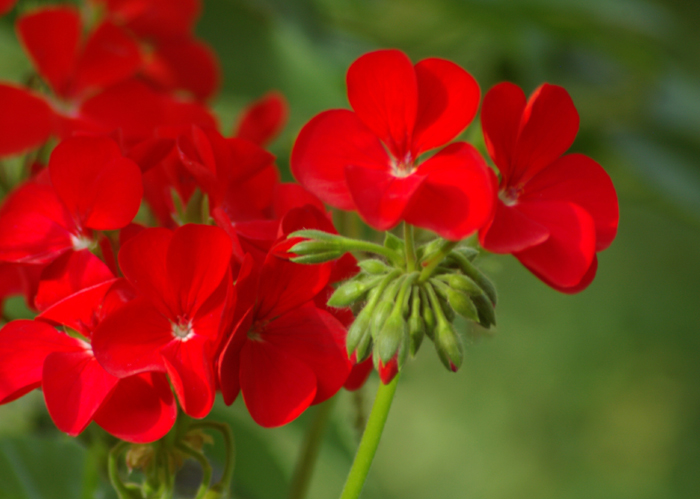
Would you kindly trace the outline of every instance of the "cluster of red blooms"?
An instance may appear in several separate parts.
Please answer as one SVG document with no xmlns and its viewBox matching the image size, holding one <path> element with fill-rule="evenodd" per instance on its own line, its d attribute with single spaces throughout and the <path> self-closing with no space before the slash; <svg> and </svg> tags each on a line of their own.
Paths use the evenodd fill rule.
<svg viewBox="0 0 700 499">
<path fill-rule="evenodd" d="M 217 91 L 219 66 L 211 50 L 191 33 L 200 8 L 198 0 L 91 0 L 86 7 L 90 20 L 72 7 L 55 5 L 19 16 L 16 31 L 48 92 L 0 83 L 0 157 L 24 153 L 57 141 L 47 165 L 31 163 L 31 177 L 13 189 L 0 208 L 0 298 L 23 293 L 37 319 L 11 321 L 0 332 L 0 403 L 7 403 L 41 386 L 50 415 L 61 430 L 77 436 L 92 420 L 117 437 L 134 442 L 156 441 L 173 427 L 179 405 L 187 415 L 202 419 L 211 409 L 218 390 L 229 405 L 241 394 L 254 420 L 265 427 L 283 425 L 344 387 L 360 387 L 372 366 L 367 362 L 354 367 L 345 350 L 346 327 L 354 320 L 350 310 L 326 307 L 333 285 L 357 273 L 356 261 L 349 255 L 330 263 L 302 265 L 290 261 L 288 234 L 304 228 L 335 232 L 324 204 L 358 212 L 369 225 L 384 231 L 403 221 L 458 241 L 478 231 L 482 247 L 497 253 L 511 253 L 542 280 L 561 291 L 575 292 L 589 285 L 597 269 L 596 252 L 606 248 L 615 236 L 618 215 L 615 191 L 603 168 L 584 155 L 563 155 L 575 138 L 579 118 L 568 94 L 559 87 L 544 84 L 528 101 L 518 87 L 502 83 L 485 95 L 481 118 L 489 154 L 501 173 L 500 182 L 474 147 L 453 141 L 475 117 L 480 99 L 479 86 L 465 70 L 443 59 L 425 59 L 414 66 L 404 54 L 395 50 L 373 52 L 358 59 L 347 72 L 348 96 L 353 110 L 331 110 L 318 115 L 302 129 L 292 155 L 292 171 L 301 184 L 282 184 L 273 157 L 264 147 L 278 133 L 286 118 L 286 104 L 279 94 L 269 94 L 246 109 L 232 137 L 223 136 L 205 101 Z M 0 13 L 14 3 L 0 0 Z M 424 161 L 422 154 L 443 147 Z"/>
</svg>

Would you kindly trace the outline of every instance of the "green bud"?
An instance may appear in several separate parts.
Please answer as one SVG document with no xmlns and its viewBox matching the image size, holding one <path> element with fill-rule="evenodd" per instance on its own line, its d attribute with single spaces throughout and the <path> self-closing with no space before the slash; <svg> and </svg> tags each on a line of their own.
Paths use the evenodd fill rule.
<svg viewBox="0 0 700 499">
<path fill-rule="evenodd" d="M 493 305 L 496 306 L 497 302 L 497 295 L 495 287 L 492 282 L 465 257 L 462 254 L 453 252 L 450 256 L 459 266 L 463 273 L 472 279 L 486 294 Z"/>
<path fill-rule="evenodd" d="M 404 241 L 389 232 L 386 232 L 385 240 L 383 245 L 388 248 L 403 254 L 405 250 L 405 245 Z"/>
<path fill-rule="evenodd" d="M 393 313 L 391 313 L 384 323 L 382 328 L 378 335 L 374 337 L 374 349 L 375 355 L 379 355 L 380 358 L 385 365 L 394 357 L 408 332 L 408 326 L 401 314 L 399 308 L 395 308 Z"/>
<path fill-rule="evenodd" d="M 427 256 L 439 250 L 444 243 L 444 239 L 440 238 L 436 238 L 425 244 L 421 246 L 416 249 L 416 254 L 418 258 L 422 260 Z"/>
<path fill-rule="evenodd" d="M 434 341 L 438 355 L 440 359 L 447 369 L 456 372 L 462 364 L 463 358 L 463 346 L 460 338 L 449 323 L 441 322 L 438 326 Z"/>
<path fill-rule="evenodd" d="M 425 323 L 422 317 L 418 314 L 414 315 L 412 314 L 408 322 L 410 341 L 410 353 L 412 357 L 415 356 L 421 345 L 425 334 Z"/>
<path fill-rule="evenodd" d="M 455 311 L 451 307 L 448 301 L 448 292 L 450 288 L 440 281 L 432 278 L 429 282 L 433 284 L 433 288 L 436 292 L 437 298 L 440 304 L 442 310 L 448 322 L 453 322 L 455 318 Z"/>
<path fill-rule="evenodd" d="M 351 356 L 353 351 L 357 349 L 365 334 L 365 333 L 369 332 L 370 320 L 372 316 L 372 309 L 375 307 L 367 306 L 356 317 L 348 330 L 346 338 L 346 345 L 348 356 Z"/>
<path fill-rule="evenodd" d="M 293 232 L 286 237 L 290 238 L 294 238 L 298 237 L 302 238 L 315 240 L 320 241 L 336 241 L 344 238 L 338 235 L 323 231 L 319 230 L 311 229 L 306 229 Z"/>
<path fill-rule="evenodd" d="M 479 315 L 475 306 L 471 299 L 463 293 L 448 287 L 447 296 L 448 302 L 452 309 L 460 315 L 472 321 L 479 322 Z"/>
<path fill-rule="evenodd" d="M 483 294 L 484 292 L 472 279 L 462 274 L 449 273 L 451 274 L 443 274 L 438 277 L 445 282 L 446 282 L 449 287 L 453 289 L 467 294 L 471 296 Z"/>
<path fill-rule="evenodd" d="M 320 253 L 331 252 L 331 251 L 335 252 L 339 251 L 337 245 L 332 241 L 306 240 L 298 243 L 288 250 L 289 252 L 301 256 Z"/>
<path fill-rule="evenodd" d="M 367 293 L 381 281 L 381 276 L 377 276 L 367 280 L 360 280 L 352 279 L 344 283 L 336 289 L 329 299 L 327 303 L 329 306 L 339 308 L 347 307 L 363 298 L 366 293 Z"/>
<path fill-rule="evenodd" d="M 479 324 L 488 329 L 493 325 L 496 325 L 496 320 L 494 308 L 492 303 L 485 294 L 473 297 L 472 300 L 478 312 L 479 318 Z"/>
<path fill-rule="evenodd" d="M 399 345 L 397 359 L 397 363 L 399 371 L 402 369 L 408 357 L 409 352 L 410 348 L 410 335 L 407 326 L 404 331 L 403 337 Z"/>
<path fill-rule="evenodd" d="M 383 262 L 379 260 L 373 259 L 368 259 L 362 261 L 357 264 L 362 270 L 368 274 L 373 275 L 382 275 L 387 273 L 392 269 Z"/>
<path fill-rule="evenodd" d="M 421 302 L 421 315 L 424 321 L 425 325 L 425 332 L 431 340 L 434 340 L 434 332 L 437 326 L 437 320 L 426 291 L 421 286 L 420 290 Z"/>
<path fill-rule="evenodd" d="M 471 262 L 479 255 L 479 251 L 477 249 L 467 246 L 456 248 L 452 252 L 457 252 L 466 258 Z"/>
<path fill-rule="evenodd" d="M 290 261 L 301 264 L 319 264 L 338 259 L 343 255 L 343 252 L 331 251 L 332 252 L 327 252 L 312 254 L 290 258 Z"/>
<path fill-rule="evenodd" d="M 384 324 L 390 315 L 394 307 L 393 299 L 384 298 L 376 307 L 370 323 L 370 330 L 372 338 L 376 341 L 383 328 Z"/>
<path fill-rule="evenodd" d="M 371 355 L 372 351 L 373 344 L 371 334 L 368 328 L 364 331 L 364 336 L 362 337 L 355 350 L 357 363 L 361 362 L 365 360 Z"/>
</svg>

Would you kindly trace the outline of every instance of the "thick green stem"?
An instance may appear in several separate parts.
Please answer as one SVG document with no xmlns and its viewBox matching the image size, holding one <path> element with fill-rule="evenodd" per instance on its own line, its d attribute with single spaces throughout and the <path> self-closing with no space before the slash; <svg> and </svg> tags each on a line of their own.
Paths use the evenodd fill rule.
<svg viewBox="0 0 700 499">
<path fill-rule="evenodd" d="M 319 452 L 327 425 L 335 403 L 335 396 L 318 406 L 315 411 L 314 417 L 306 434 L 302 449 L 293 475 L 288 498 L 291 499 L 302 499 L 306 496 L 311 480 L 314 468 Z"/>
<path fill-rule="evenodd" d="M 432 254 L 424 264 L 418 281 L 421 283 L 426 282 L 431 276 L 434 270 L 445 258 L 458 243 L 458 241 L 446 241 L 442 245 L 439 250 Z"/>
<path fill-rule="evenodd" d="M 403 226 L 405 247 L 407 268 L 408 272 L 416 271 L 416 258 L 413 227 L 405 221 Z"/>
<path fill-rule="evenodd" d="M 392 382 L 387 385 L 380 383 L 379 387 L 362 439 L 359 446 L 340 499 L 357 499 L 360 495 L 378 446 L 394 396 L 400 375 L 396 375 Z"/>
</svg>

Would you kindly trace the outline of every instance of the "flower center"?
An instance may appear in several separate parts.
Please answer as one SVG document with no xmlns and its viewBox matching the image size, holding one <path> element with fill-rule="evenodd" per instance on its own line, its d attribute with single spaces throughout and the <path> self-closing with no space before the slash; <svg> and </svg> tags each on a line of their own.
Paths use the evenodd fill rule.
<svg viewBox="0 0 700 499">
<path fill-rule="evenodd" d="M 83 235 L 77 235 L 71 234 L 71 242 L 74 250 L 79 251 L 92 248 L 94 242 L 89 238 Z"/>
<path fill-rule="evenodd" d="M 500 190 L 499 195 L 499 199 L 507 206 L 512 206 L 517 204 L 518 198 L 522 192 L 522 187 L 508 187 Z"/>
<path fill-rule="evenodd" d="M 391 156 L 391 161 L 390 165 L 391 169 L 391 174 L 396 177 L 403 178 L 413 173 L 415 167 L 413 159 L 410 153 L 407 153 L 403 159 L 399 160 Z"/>
<path fill-rule="evenodd" d="M 176 322 L 171 323 L 172 328 L 171 330 L 173 337 L 181 340 L 182 341 L 187 341 L 194 335 L 194 331 L 192 327 L 192 321 L 181 316 Z"/>
<path fill-rule="evenodd" d="M 265 328 L 269 321 L 257 321 L 252 324 L 250 329 L 247 334 L 248 338 L 254 341 L 262 341 L 262 334 Z"/>
</svg>

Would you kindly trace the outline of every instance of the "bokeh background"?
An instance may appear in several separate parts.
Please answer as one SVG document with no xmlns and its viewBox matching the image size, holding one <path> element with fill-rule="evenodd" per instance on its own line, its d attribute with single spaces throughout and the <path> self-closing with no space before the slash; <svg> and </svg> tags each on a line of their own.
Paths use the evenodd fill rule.
<svg viewBox="0 0 700 499">
<path fill-rule="evenodd" d="M 284 176 L 289 180 L 288 160 L 293 140 L 303 124 L 322 109 L 346 106 L 344 74 L 351 61 L 366 51 L 386 47 L 400 47 L 415 61 L 428 56 L 448 57 L 474 74 L 484 91 L 499 81 L 511 80 L 530 92 L 544 81 L 564 86 L 570 91 L 581 117 L 581 130 L 572 149 L 594 157 L 608 170 L 618 190 L 621 213 L 619 235 L 611 247 L 601 255 L 596 281 L 580 295 L 564 296 L 544 286 L 510 257 L 484 257 L 480 263 L 499 288 L 498 325 L 494 333 L 469 332 L 465 363 L 457 375 L 444 371 L 429 342 L 405 370 L 363 498 L 402 499 L 689 499 L 700 497 L 700 1 L 689 0 L 206 0 L 197 32 L 215 48 L 221 59 L 225 81 L 215 105 L 227 133 L 243 105 L 273 88 L 282 91 L 291 103 L 290 123 L 272 147 Z M 79 442 L 59 434 L 49 421 L 39 392 L 0 409 L 0 498 L 114 498 L 99 469 L 106 448 L 84 446 L 91 438 L 100 439 L 99 430 L 91 427 Z M 285 498 L 296 454 L 312 413 L 283 428 L 268 431 L 254 426 L 240 400 L 231 409 L 217 404 L 212 417 L 232 423 L 237 439 L 236 498 L 257 499 Z M 358 440 L 356 421 L 369 411 L 377 381 L 374 377 L 360 394 L 340 393 L 308 497 L 324 499 L 338 497 Z M 0 78 L 21 81 L 30 71 L 12 30 L 16 11 L 0 20 Z M 481 141 L 477 122 L 464 133 L 469 140 Z M 22 315 L 21 302 L 12 302 L 9 312 Z M 44 2 L 19 1 L 19 10 Z"/>
</svg>

